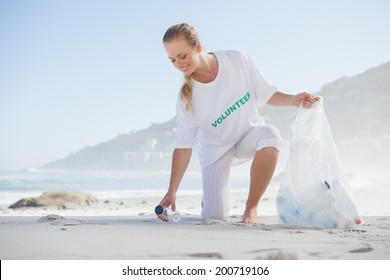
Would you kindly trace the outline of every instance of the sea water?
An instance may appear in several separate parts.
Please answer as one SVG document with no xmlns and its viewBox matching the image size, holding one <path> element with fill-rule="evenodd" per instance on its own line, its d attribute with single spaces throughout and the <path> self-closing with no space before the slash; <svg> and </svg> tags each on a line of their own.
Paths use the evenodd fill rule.
<svg viewBox="0 0 390 280">
<path fill-rule="evenodd" d="M 107 200 L 112 202 L 119 201 L 126 202 L 136 198 L 145 199 L 154 197 L 158 199 L 162 198 L 165 194 L 168 188 L 170 174 L 168 171 L 140 172 L 115 172 L 111 173 L 105 172 L 67 172 L 28 169 L 23 170 L 9 171 L 0 171 L 0 207 L 5 208 L 23 198 L 40 196 L 43 192 L 50 191 L 73 191 L 86 192 L 96 196 L 102 202 Z M 187 172 L 182 181 L 180 188 L 180 195 L 201 195 L 202 191 L 201 174 L 196 172 Z M 231 178 L 231 183 L 232 189 L 237 190 L 247 191 L 249 183 L 249 176 L 243 177 Z"/>
</svg>

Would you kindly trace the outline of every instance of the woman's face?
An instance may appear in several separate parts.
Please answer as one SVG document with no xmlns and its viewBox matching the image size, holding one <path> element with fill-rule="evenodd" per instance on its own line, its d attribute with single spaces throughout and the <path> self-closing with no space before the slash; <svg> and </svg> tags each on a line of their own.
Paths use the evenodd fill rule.
<svg viewBox="0 0 390 280">
<path fill-rule="evenodd" d="M 184 75 L 189 76 L 194 73 L 194 72 L 198 66 L 200 61 L 199 56 L 201 51 L 201 47 L 198 41 L 195 48 L 189 45 L 185 39 L 181 38 L 177 38 L 163 44 L 165 48 L 169 58 L 174 66 L 184 74 Z"/>
</svg>

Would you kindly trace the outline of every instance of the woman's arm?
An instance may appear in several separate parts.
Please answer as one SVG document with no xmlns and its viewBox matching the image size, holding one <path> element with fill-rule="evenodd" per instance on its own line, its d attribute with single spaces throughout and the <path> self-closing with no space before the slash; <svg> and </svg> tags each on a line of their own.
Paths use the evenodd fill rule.
<svg viewBox="0 0 390 280">
<path fill-rule="evenodd" d="M 291 95 L 283 93 L 278 91 L 271 97 L 267 103 L 268 104 L 274 106 L 292 106 L 299 107 L 302 102 L 303 102 L 304 107 L 309 108 L 313 105 L 312 104 L 320 99 L 320 97 L 317 97 L 305 92 L 295 95 Z"/>
<path fill-rule="evenodd" d="M 175 149 L 173 153 L 172 160 L 171 173 L 169 187 L 167 192 L 163 199 L 161 200 L 160 205 L 167 207 L 171 206 L 172 211 L 176 211 L 176 193 L 179 187 L 181 181 L 187 168 L 191 158 L 192 152 L 191 147 L 186 149 Z"/>
</svg>

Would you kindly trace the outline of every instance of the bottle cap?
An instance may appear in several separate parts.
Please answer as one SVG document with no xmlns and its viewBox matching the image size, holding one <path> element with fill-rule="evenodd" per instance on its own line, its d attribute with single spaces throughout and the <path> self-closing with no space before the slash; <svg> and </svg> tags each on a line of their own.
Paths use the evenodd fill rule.
<svg viewBox="0 0 390 280">
<path fill-rule="evenodd" d="M 155 207 L 155 213 L 158 215 L 160 215 L 164 213 L 164 207 L 160 205 L 159 205 Z"/>
</svg>

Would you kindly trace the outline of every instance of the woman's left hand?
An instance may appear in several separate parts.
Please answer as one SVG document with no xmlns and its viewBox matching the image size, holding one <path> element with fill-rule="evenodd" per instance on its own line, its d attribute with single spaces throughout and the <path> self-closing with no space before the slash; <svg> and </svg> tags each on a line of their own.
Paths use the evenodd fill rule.
<svg viewBox="0 0 390 280">
<path fill-rule="evenodd" d="M 314 104 L 313 103 L 320 100 L 320 98 L 321 97 L 312 95 L 306 92 L 302 92 L 304 93 L 300 93 L 294 96 L 292 100 L 294 106 L 299 107 L 303 102 L 303 106 L 306 108 L 312 108 L 310 107 Z"/>
</svg>

